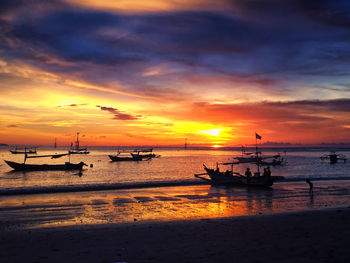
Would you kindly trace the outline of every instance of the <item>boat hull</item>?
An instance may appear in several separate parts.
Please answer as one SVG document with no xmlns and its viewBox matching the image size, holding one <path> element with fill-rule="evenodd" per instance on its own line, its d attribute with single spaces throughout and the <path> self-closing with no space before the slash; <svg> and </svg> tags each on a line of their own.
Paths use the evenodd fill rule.
<svg viewBox="0 0 350 263">
<path fill-rule="evenodd" d="M 88 154 L 91 152 L 87 151 L 69 151 L 69 154 Z"/>
<path fill-rule="evenodd" d="M 18 163 L 10 161 L 4 161 L 12 168 L 17 171 L 38 171 L 57 170 L 81 170 L 85 164 L 86 163 L 81 162 L 77 164 L 70 163 L 68 162 L 64 164 L 50 164 L 52 165 L 46 164 L 28 164 Z"/>
<path fill-rule="evenodd" d="M 145 155 L 139 154 L 135 154 L 131 153 L 131 155 L 135 158 L 148 159 L 155 158 L 156 156 L 156 154 L 143 154 Z"/>
<path fill-rule="evenodd" d="M 272 176 L 268 177 L 263 176 L 255 177 L 250 177 L 249 181 L 246 176 L 239 175 L 234 175 L 227 172 L 226 173 L 218 171 L 219 170 L 210 169 L 205 167 L 205 170 L 211 180 L 208 180 L 213 184 L 224 184 L 242 186 L 249 186 L 268 187 L 272 186 L 276 178 Z"/>
<path fill-rule="evenodd" d="M 115 162 L 126 161 L 142 161 L 142 157 L 140 156 L 139 156 L 123 157 L 111 155 L 108 155 L 111 160 L 111 161 Z"/>
</svg>

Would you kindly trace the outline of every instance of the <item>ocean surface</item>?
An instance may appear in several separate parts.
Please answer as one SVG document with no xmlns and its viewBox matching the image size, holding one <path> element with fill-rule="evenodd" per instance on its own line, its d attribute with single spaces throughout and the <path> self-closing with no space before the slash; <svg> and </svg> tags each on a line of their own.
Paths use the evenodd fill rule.
<svg viewBox="0 0 350 263">
<path fill-rule="evenodd" d="M 271 167 L 272 175 L 284 176 L 285 180 L 276 183 L 269 189 L 248 189 L 244 187 L 215 187 L 193 176 L 203 172 L 203 163 L 210 167 L 215 167 L 217 162 L 231 162 L 234 156 L 241 156 L 241 149 L 204 149 L 154 148 L 154 152 L 161 156 L 148 161 L 132 162 L 110 162 L 108 154 L 116 154 L 117 149 L 112 147 L 89 147 L 90 154 L 71 155 L 71 163 L 83 161 L 88 165 L 80 176 L 77 171 L 48 171 L 14 172 L 3 160 L 23 162 L 23 154 L 13 155 L 5 148 L 0 149 L 0 221 L 3 225 L 33 222 L 33 225 L 121 222 L 131 222 L 135 220 L 175 220 L 220 217 L 276 212 L 328 207 L 342 207 L 350 205 L 350 161 L 333 164 L 320 160 L 320 156 L 335 149 L 321 148 L 263 148 L 264 155 L 281 154 L 287 162 L 287 165 Z M 67 156 L 59 159 L 39 158 L 28 159 L 26 163 L 63 163 L 69 160 Z M 66 152 L 66 148 L 39 147 L 37 155 L 42 155 Z M 243 173 L 248 166 L 255 172 L 256 166 L 252 164 L 240 164 L 233 167 L 234 171 Z M 314 195 L 308 194 L 308 185 L 304 182 L 307 178 L 312 180 L 314 187 Z M 350 148 L 336 149 L 338 153 L 350 157 Z"/>
</svg>

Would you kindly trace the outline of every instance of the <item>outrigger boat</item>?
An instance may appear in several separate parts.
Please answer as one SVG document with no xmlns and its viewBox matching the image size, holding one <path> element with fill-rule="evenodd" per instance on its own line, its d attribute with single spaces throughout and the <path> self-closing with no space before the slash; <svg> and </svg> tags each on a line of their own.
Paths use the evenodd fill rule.
<svg viewBox="0 0 350 263">
<path fill-rule="evenodd" d="M 146 159 L 148 160 L 154 158 L 159 158 L 160 156 L 161 155 L 157 155 L 153 153 L 153 148 L 149 148 L 151 149 L 136 150 L 135 149 L 133 153 L 129 153 L 135 158 L 139 158 L 141 157 L 142 159 Z M 140 154 L 142 153 L 147 153 L 145 154 Z"/>
<path fill-rule="evenodd" d="M 77 132 L 76 143 L 75 141 L 75 146 L 73 147 L 71 143 L 71 147 L 69 151 L 70 154 L 87 154 L 91 153 L 87 150 L 87 147 L 81 148 L 80 149 L 79 136 L 79 132 Z"/>
<path fill-rule="evenodd" d="M 203 164 L 206 173 L 202 174 L 195 174 L 195 177 L 206 181 L 212 184 L 237 185 L 235 186 L 251 186 L 268 187 L 272 186 L 275 181 L 283 180 L 283 176 L 260 176 L 260 172 L 257 172 L 252 176 L 248 178 L 240 173 L 234 172 L 231 170 L 227 170 L 224 172 L 220 171 L 217 164 L 216 169 L 212 169 Z M 210 179 L 201 176 L 203 175 L 208 175 Z M 233 164 L 231 163 L 221 163 L 224 165 L 229 164 Z"/>
<path fill-rule="evenodd" d="M 273 166 L 280 165 L 284 165 L 288 163 L 284 160 L 284 158 L 279 154 L 277 154 L 277 155 L 265 157 L 262 157 L 259 161 L 259 165 L 264 166 L 270 165 Z M 273 158 L 272 161 L 267 161 L 267 159 L 270 159 Z"/>
<path fill-rule="evenodd" d="M 236 156 L 234 159 L 241 163 L 249 163 L 258 161 L 258 152 L 248 152 L 246 151 L 246 147 L 242 145 L 242 156 Z"/>
<path fill-rule="evenodd" d="M 119 155 L 123 152 L 118 152 L 117 155 L 108 155 L 112 162 L 129 161 L 142 161 L 142 159 L 143 159 L 141 155 L 131 155 L 133 154 L 129 152 L 130 156 L 127 156 Z"/>
<path fill-rule="evenodd" d="M 76 164 L 68 162 L 66 162 L 63 164 L 27 164 L 25 159 L 32 158 L 51 157 L 51 159 L 59 158 L 63 156 L 70 155 L 69 153 L 66 154 L 42 155 L 43 156 L 29 156 L 25 153 L 24 161 L 23 163 L 19 163 L 11 161 L 4 160 L 10 167 L 17 171 L 36 171 L 57 170 L 82 170 L 83 166 L 88 166 L 83 162 L 81 162 Z"/>
<path fill-rule="evenodd" d="M 345 163 L 347 159 L 345 155 L 341 154 L 337 154 L 336 152 L 331 152 L 330 154 L 326 154 L 321 156 L 320 159 L 323 160 L 329 160 L 330 164 L 334 164 L 338 162 L 338 160 L 342 160 Z"/>
<path fill-rule="evenodd" d="M 220 165 L 231 165 L 231 170 L 227 170 L 224 172 L 220 171 L 218 162 L 215 169 L 208 168 L 204 163 L 203 166 L 206 173 L 199 174 L 195 174 L 195 177 L 206 181 L 212 184 L 224 184 L 246 186 L 253 186 L 268 187 L 272 186 L 275 181 L 279 180 L 283 180 L 284 176 L 272 176 L 268 166 L 266 172 L 265 169 L 262 177 L 260 174 L 260 166 L 265 165 L 273 165 L 273 163 L 277 163 L 278 161 L 283 162 L 283 157 L 281 160 L 279 154 L 274 156 L 273 155 L 274 161 L 270 162 L 263 161 L 263 159 L 268 159 L 262 157 L 260 152 L 258 150 L 257 143 L 257 139 L 261 140 L 261 136 L 256 133 L 256 149 L 255 153 L 245 153 L 244 146 L 242 152 L 242 159 L 237 158 L 234 162 L 222 163 Z M 257 172 L 254 173 L 254 176 L 251 176 L 251 172 L 248 168 L 245 176 L 241 174 L 233 171 L 233 165 L 242 163 L 252 163 L 256 164 L 257 168 Z M 210 179 L 204 177 L 200 177 L 203 175 L 208 175 Z M 244 155 L 249 155 L 249 157 L 245 157 Z"/>
<path fill-rule="evenodd" d="M 31 164 L 19 163 L 5 160 L 6 163 L 12 168 L 17 171 L 36 171 L 57 170 L 82 170 L 83 166 L 87 165 L 83 162 L 81 162 L 76 164 L 68 162 L 64 164 Z"/>
<path fill-rule="evenodd" d="M 242 154 L 243 155 L 234 157 L 235 162 L 238 163 L 255 163 L 262 166 L 267 165 L 275 166 L 278 165 L 284 165 L 288 163 L 284 160 L 284 158 L 279 153 L 275 155 L 271 156 L 264 156 L 261 151 L 258 150 L 258 146 L 257 142 L 258 138 L 260 141 L 262 137 L 256 133 L 256 141 L 255 152 L 248 152 L 246 151 L 246 147 L 242 145 Z M 269 159 L 273 159 L 270 162 Z"/>
<path fill-rule="evenodd" d="M 8 150 L 13 154 L 37 154 L 36 148 L 35 147 L 31 148 L 29 148 L 25 147 L 24 150 L 24 151 L 19 148 L 15 147 L 15 150 Z"/>
</svg>

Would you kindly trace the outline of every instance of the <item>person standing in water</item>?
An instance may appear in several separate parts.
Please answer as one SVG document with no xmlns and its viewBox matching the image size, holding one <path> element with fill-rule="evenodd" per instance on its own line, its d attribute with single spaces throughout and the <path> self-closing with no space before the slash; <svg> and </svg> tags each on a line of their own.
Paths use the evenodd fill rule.
<svg viewBox="0 0 350 263">
<path fill-rule="evenodd" d="M 310 179 L 306 179 L 306 181 L 309 185 L 309 193 L 312 194 L 313 192 L 313 184 Z"/>
</svg>

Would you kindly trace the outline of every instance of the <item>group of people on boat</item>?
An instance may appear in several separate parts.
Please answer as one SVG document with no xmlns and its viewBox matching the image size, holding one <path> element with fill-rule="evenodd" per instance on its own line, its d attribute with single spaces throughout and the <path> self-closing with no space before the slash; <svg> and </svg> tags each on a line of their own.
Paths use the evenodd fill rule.
<svg viewBox="0 0 350 263">
<path fill-rule="evenodd" d="M 264 171 L 262 176 L 265 177 L 271 177 L 271 173 L 270 166 L 266 167 L 268 168 L 264 168 Z M 248 178 L 249 178 L 253 175 L 252 174 L 250 170 L 250 168 L 247 168 L 245 172 L 245 176 Z M 258 177 L 260 176 L 260 172 L 258 172 L 254 174 L 256 175 L 254 176 Z"/>
<path fill-rule="evenodd" d="M 256 172 L 254 175 L 254 177 L 260 178 L 259 177 L 271 178 L 271 171 L 269 166 L 266 168 L 264 168 L 264 171 L 262 176 L 260 176 L 260 172 Z M 245 175 L 247 179 L 247 184 L 250 184 L 251 179 L 252 175 L 252 173 L 249 167 L 248 167 L 245 172 Z"/>
</svg>

